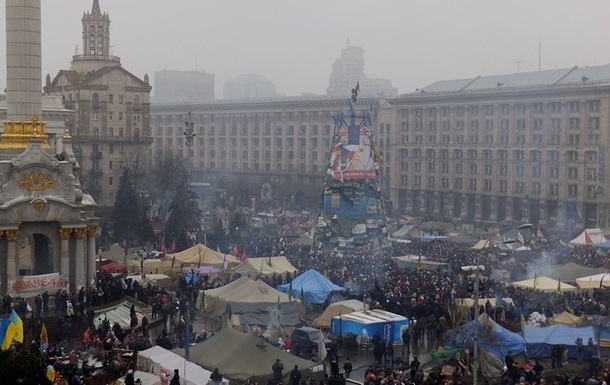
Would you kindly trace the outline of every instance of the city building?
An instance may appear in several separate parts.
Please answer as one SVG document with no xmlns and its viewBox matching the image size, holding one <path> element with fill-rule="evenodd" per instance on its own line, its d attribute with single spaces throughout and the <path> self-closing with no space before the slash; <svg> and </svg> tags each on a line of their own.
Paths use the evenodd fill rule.
<svg viewBox="0 0 610 385">
<path fill-rule="evenodd" d="M 571 230 L 577 227 L 610 227 L 610 180 L 604 176 L 610 160 L 610 65 L 491 76 L 436 82 L 413 93 L 387 99 L 381 98 L 358 101 L 362 109 L 372 103 L 376 112 L 376 141 L 384 153 L 384 163 L 378 167 L 383 190 L 392 204 L 394 213 L 451 219 L 457 218 L 495 222 L 514 221 L 530 222 L 543 227 Z M 250 198 L 260 199 L 260 187 L 267 182 L 280 203 L 293 200 L 303 206 L 315 207 L 319 203 L 325 164 L 330 150 L 334 114 L 345 109 L 343 94 L 341 98 L 317 97 L 282 98 L 257 102 L 219 101 L 195 105 L 153 105 L 151 110 L 154 139 L 153 154 L 169 148 L 192 162 L 197 180 L 224 188 L 242 204 L 249 206 Z M 190 114 L 198 132 L 190 154 L 185 153 L 182 129 Z"/>
<path fill-rule="evenodd" d="M 48 75 L 44 89 L 46 95 L 61 97 L 64 107 L 75 110 L 75 119 L 72 131 L 74 148 L 82 170 L 83 188 L 94 197 L 100 206 L 112 206 L 123 164 L 134 162 L 145 163 L 150 155 L 150 96 L 151 88 L 147 75 L 140 79 L 122 67 L 120 58 L 110 55 L 110 20 L 108 14 L 101 12 L 98 0 L 94 0 L 91 12 L 84 12 L 82 20 L 83 53 L 73 56 L 70 70 L 60 70 L 53 80 Z"/>
<path fill-rule="evenodd" d="M 96 237 L 100 227 L 100 219 L 95 216 L 96 202 L 83 191 L 79 179 L 79 165 L 72 149 L 70 130 L 67 125 L 59 143 L 48 140 L 58 138 L 57 131 L 51 139 L 46 130 L 46 123 L 39 119 L 50 117 L 56 125 L 58 118 L 64 119 L 67 111 L 60 105 L 48 106 L 55 99 L 42 97 L 41 48 L 41 0 L 6 0 L 7 95 L 3 98 L 4 112 L 3 130 L 0 139 L 0 252 L 0 290 L 11 295 L 25 296 L 60 289 L 77 290 L 81 287 L 88 287 L 95 274 Z"/>
<path fill-rule="evenodd" d="M 400 212 L 434 217 L 475 219 L 487 221 L 524 221 L 544 227 L 572 230 L 576 227 L 610 227 L 610 178 L 606 178 L 605 171 L 609 167 L 610 121 L 610 65 L 490 76 L 436 82 L 415 92 L 390 100 L 392 107 L 379 122 L 380 145 L 390 156 L 391 201 Z"/>
<path fill-rule="evenodd" d="M 274 84 L 263 76 L 250 74 L 245 74 L 229 80 L 224 84 L 223 91 L 223 99 L 234 100 L 239 100 L 268 98 L 277 97 Z"/>
<path fill-rule="evenodd" d="M 200 102 L 210 100 L 214 100 L 215 90 L 215 75 L 201 71 L 191 71 L 163 70 L 154 72 L 154 95 L 153 102 L 158 103 L 177 103 Z"/>
<path fill-rule="evenodd" d="M 395 97 L 397 94 L 397 87 L 392 87 L 391 80 L 385 79 L 369 79 L 364 73 L 364 49 L 359 46 L 350 46 L 348 41 L 346 48 L 342 49 L 340 58 L 336 59 L 332 67 L 332 72 L 329 78 L 329 86 L 326 91 L 326 95 L 339 98 L 351 95 L 351 91 L 358 83 L 360 86 L 360 93 L 362 96 L 379 97 Z"/>
</svg>

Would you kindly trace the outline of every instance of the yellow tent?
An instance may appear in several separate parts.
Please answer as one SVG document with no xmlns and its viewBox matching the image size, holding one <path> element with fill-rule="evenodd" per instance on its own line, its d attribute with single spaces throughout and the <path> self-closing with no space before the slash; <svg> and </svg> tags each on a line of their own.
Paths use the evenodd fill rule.
<svg viewBox="0 0 610 385">
<path fill-rule="evenodd" d="M 557 291 L 559 287 L 562 292 L 572 292 L 577 291 L 577 287 L 561 282 L 560 287 L 559 285 L 559 281 L 548 277 L 543 276 L 539 277 L 521 281 L 511 283 L 512 286 L 535 289 L 546 292 L 550 292 Z"/>
<path fill-rule="evenodd" d="M 266 257 L 248 258 L 237 266 L 231 270 L 234 272 L 254 278 L 262 273 L 263 276 L 271 276 L 275 274 L 285 277 L 288 272 L 294 274 L 298 269 L 291 264 L 285 256 L 278 256 L 276 257 Z"/>
<path fill-rule="evenodd" d="M 225 259 L 229 266 L 233 266 L 239 263 L 237 258 L 229 254 L 224 254 L 211 249 L 202 244 L 198 244 L 178 253 L 166 255 L 166 260 L 172 261 L 175 257 L 177 265 L 184 264 L 191 264 L 196 265 L 200 264 L 206 266 L 213 266 L 219 268 L 224 268 Z"/>
<path fill-rule="evenodd" d="M 566 311 L 558 314 L 556 314 L 551 318 L 547 319 L 551 325 L 560 324 L 575 327 L 580 327 L 584 325 L 585 321 L 585 317 L 581 316 L 579 317 Z"/>
</svg>

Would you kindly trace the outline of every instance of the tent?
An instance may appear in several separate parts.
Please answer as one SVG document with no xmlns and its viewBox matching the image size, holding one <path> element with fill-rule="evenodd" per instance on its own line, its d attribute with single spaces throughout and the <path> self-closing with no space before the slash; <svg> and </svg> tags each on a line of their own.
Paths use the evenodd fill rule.
<svg viewBox="0 0 610 385">
<path fill-rule="evenodd" d="M 594 289 L 604 287 L 610 287 L 610 274 L 607 272 L 601 273 L 589 276 L 578 278 L 576 280 L 576 284 L 582 289 Z"/>
<path fill-rule="evenodd" d="M 329 305 L 319 317 L 314 320 L 313 325 L 315 327 L 325 329 L 330 329 L 331 325 L 331 318 L 338 316 L 347 314 L 364 309 L 364 303 L 361 301 L 353 299 L 348 300 L 339 301 Z"/>
<path fill-rule="evenodd" d="M 602 243 L 597 244 L 596 247 L 605 248 L 610 248 L 610 240 L 606 241 Z"/>
<path fill-rule="evenodd" d="M 115 261 L 111 262 L 101 266 L 99 270 L 102 272 L 119 273 L 126 273 L 127 271 L 127 267 L 123 264 L 119 262 Z"/>
<path fill-rule="evenodd" d="M 296 300 L 290 300 L 288 295 L 273 288 L 260 279 L 255 281 L 243 275 L 238 279 L 221 287 L 204 291 L 204 312 L 217 316 L 240 316 L 240 324 L 267 326 L 275 319 L 279 303 L 279 323 L 284 326 L 295 326 L 300 324 Z"/>
<path fill-rule="evenodd" d="M 319 371 L 318 364 L 312 361 L 303 359 L 282 350 L 270 344 L 261 338 L 254 335 L 239 332 L 229 327 L 225 327 L 211 338 L 202 343 L 190 347 L 190 360 L 207 369 L 218 368 L 220 373 L 230 380 L 231 384 L 240 384 L 253 377 L 261 385 L 274 375 L 271 369 L 277 358 L 281 360 L 284 365 L 284 383 L 288 384 L 290 372 L 297 364 L 303 378 L 311 377 L 315 371 Z M 184 349 L 173 349 L 179 355 L 184 357 Z M 205 385 L 206 381 L 201 379 L 198 383 Z"/>
<path fill-rule="evenodd" d="M 397 343 L 402 341 L 401 337 L 404 330 L 409 328 L 409 319 L 403 316 L 379 309 L 374 310 L 358 311 L 343 315 L 332 317 L 331 322 L 331 329 L 330 333 L 335 336 L 340 336 L 345 337 L 347 333 L 351 333 L 357 336 L 359 344 L 362 345 L 362 339 L 367 340 L 373 337 L 378 332 L 382 339 L 393 343 Z"/>
<path fill-rule="evenodd" d="M 551 318 L 547 318 L 551 325 L 562 324 L 567 326 L 576 327 L 580 327 L 584 325 L 586 321 L 586 317 L 580 315 L 580 317 L 566 311 L 555 315 Z"/>
<path fill-rule="evenodd" d="M 460 229 L 449 233 L 447 234 L 452 242 L 462 243 L 467 244 L 474 244 L 478 242 L 479 238 L 465 231 Z"/>
<path fill-rule="evenodd" d="M 539 277 L 511 283 L 512 286 L 534 289 L 546 292 L 551 292 L 560 290 L 564 292 L 566 291 L 570 292 L 577 291 L 577 287 L 562 282 L 559 286 L 559 281 L 545 276 Z"/>
<path fill-rule="evenodd" d="M 180 370 L 181 384 L 190 385 L 195 385 L 204 384 L 208 382 L 210 378 L 211 372 L 191 362 L 187 361 L 177 354 L 158 346 L 154 346 L 146 350 L 138 352 L 137 363 L 137 369 L 146 372 L 153 373 L 159 375 L 163 368 L 170 374 L 170 380 L 175 368 Z M 228 380 L 223 378 L 222 384 L 229 384 Z"/>
<path fill-rule="evenodd" d="M 576 358 L 576 346 L 575 342 L 577 337 L 581 337 L 586 347 L 589 338 L 592 338 L 597 351 L 597 340 L 595 336 L 595 331 L 593 326 L 581 327 L 573 327 L 560 324 L 549 327 L 537 327 L 529 325 L 524 325 L 524 338 L 527 344 L 528 354 L 532 357 L 549 357 L 551 352 L 551 346 L 560 344 L 567 347 L 568 357 L 572 358 Z"/>
<path fill-rule="evenodd" d="M 420 234 L 420 230 L 415 225 L 409 224 L 407 224 L 403 226 L 398 230 L 392 234 L 392 237 L 396 239 L 407 239 L 413 237 L 418 237 Z"/>
<path fill-rule="evenodd" d="M 448 331 L 446 341 L 448 341 L 450 347 L 461 348 L 467 347 L 472 350 L 473 342 L 474 327 L 478 327 L 479 364 L 484 377 L 495 377 L 501 375 L 504 364 L 504 358 L 509 350 L 514 355 L 519 355 L 523 353 L 527 353 L 525 341 L 521 335 L 512 332 L 495 323 L 486 313 L 482 313 L 476 321 L 471 321 L 456 329 Z"/>
<path fill-rule="evenodd" d="M 578 278 L 607 272 L 608 268 L 598 267 L 588 267 L 572 262 L 559 265 L 554 265 L 541 269 L 538 273 L 539 275 L 549 277 L 555 279 L 561 279 L 562 281 L 575 282 Z"/>
<path fill-rule="evenodd" d="M 141 285 L 146 285 L 147 283 L 151 283 L 158 287 L 163 288 L 169 288 L 171 284 L 171 278 L 164 274 L 145 274 L 144 277 L 141 275 L 131 275 L 127 277 L 135 280 Z"/>
<path fill-rule="evenodd" d="M 137 382 L 138 378 L 140 381 L 140 385 L 161 385 L 160 376 L 156 374 L 140 371 L 134 371 L 134 378 Z M 125 385 L 125 377 L 121 377 L 115 385 Z"/>
<path fill-rule="evenodd" d="M 446 272 L 450 271 L 450 264 L 442 262 L 428 261 L 426 257 L 414 255 L 407 255 L 403 256 L 392 257 L 392 259 L 400 268 L 415 269 L 413 268 L 428 270 L 439 270 L 439 272 Z"/>
<path fill-rule="evenodd" d="M 308 233 L 304 233 L 300 235 L 293 241 L 292 245 L 295 246 L 311 246 L 313 243 L 313 239 Z"/>
<path fill-rule="evenodd" d="M 167 274 L 173 271 L 178 271 L 180 268 L 180 263 L 175 263 L 172 269 L 172 260 L 166 261 L 164 260 L 151 258 L 143 261 L 144 273 L 154 273 Z M 140 273 L 141 262 L 137 260 L 128 260 L 127 263 L 128 269 L 130 273 Z"/>
<path fill-rule="evenodd" d="M 279 285 L 277 289 L 285 293 L 291 288 L 294 297 L 303 300 L 301 297 L 301 293 L 303 293 L 305 297 L 305 304 L 323 304 L 334 291 L 345 291 L 345 288 L 334 284 L 318 272 L 312 269 L 311 269 L 296 277 L 290 284 Z"/>
<path fill-rule="evenodd" d="M 275 257 L 248 258 L 237 266 L 231 270 L 234 272 L 253 278 L 259 275 L 268 276 L 279 275 L 285 278 L 286 273 L 290 272 L 292 274 L 299 270 L 289 262 L 285 256 L 277 256 Z"/>
<path fill-rule="evenodd" d="M 202 244 L 197 244 L 187 249 L 175 254 L 167 254 L 166 259 L 171 261 L 175 258 L 177 264 L 187 264 L 211 266 L 219 268 L 224 268 L 225 262 L 230 265 L 235 265 L 240 262 L 233 255 L 220 253 L 209 248 Z"/>
<path fill-rule="evenodd" d="M 582 245 L 593 245 L 600 244 L 606 242 L 606 238 L 605 238 L 602 230 L 598 228 L 594 228 L 592 229 L 585 229 L 580 235 L 573 239 L 570 243 Z"/>
<path fill-rule="evenodd" d="M 96 255 L 96 259 L 99 260 L 101 257 L 102 259 L 117 260 L 124 259 L 126 255 L 125 248 L 115 243 L 116 244 L 113 244 L 106 250 L 101 253 Z"/>
<path fill-rule="evenodd" d="M 419 239 L 425 242 L 440 241 L 446 241 L 450 239 L 450 237 L 448 236 L 440 235 L 428 234 L 424 234 L 419 237 Z"/>
</svg>

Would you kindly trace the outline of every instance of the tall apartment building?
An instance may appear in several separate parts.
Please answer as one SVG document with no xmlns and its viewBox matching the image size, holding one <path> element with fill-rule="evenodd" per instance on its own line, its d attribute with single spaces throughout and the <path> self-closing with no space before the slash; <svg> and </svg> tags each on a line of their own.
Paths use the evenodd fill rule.
<svg viewBox="0 0 610 385">
<path fill-rule="evenodd" d="M 605 172 L 610 164 L 610 65 L 592 67 L 563 69 L 436 82 L 414 93 L 391 100 L 392 113 L 385 115 L 379 129 L 385 149 L 391 154 L 391 197 L 395 207 L 404 212 L 450 218 L 456 217 L 495 221 L 515 220 L 529 222 L 542 226 L 572 230 L 575 226 L 605 227 L 610 225 L 610 181 Z"/>
<path fill-rule="evenodd" d="M 164 70 L 162 71 L 155 71 L 154 76 L 154 102 L 161 103 L 182 102 L 180 103 L 214 100 L 215 90 L 215 75 L 201 71 L 190 71 Z"/>
<path fill-rule="evenodd" d="M 364 72 L 364 49 L 359 46 L 350 46 L 348 41 L 347 47 L 342 49 L 340 57 L 334 61 L 332 68 L 332 72 L 329 78 L 329 86 L 326 91 L 326 95 L 341 98 L 349 97 L 351 91 L 358 82 L 360 85 L 361 95 L 365 96 L 390 97 L 395 97 L 397 94 L 397 88 L 392 86 L 391 80 L 387 79 L 369 79 Z"/>
<path fill-rule="evenodd" d="M 382 184 L 396 212 L 444 218 L 531 222 L 539 226 L 572 229 L 577 226 L 610 227 L 610 178 L 605 176 L 610 160 L 610 65 L 491 76 L 436 82 L 416 92 L 389 99 L 360 101 L 364 109 L 370 102 L 377 107 L 375 139 L 384 153 L 385 162 L 379 168 Z M 151 109 L 155 154 L 169 148 L 192 162 L 198 179 L 226 189 L 247 206 L 251 197 L 258 198 L 261 185 L 266 182 L 275 188 L 274 195 L 285 198 L 297 194 L 296 201 L 313 208 L 318 201 L 331 140 L 332 114 L 345 109 L 344 98 L 302 97 L 252 103 L 220 101 L 198 105 L 154 105 Z M 182 128 L 190 116 L 198 131 L 190 155 L 185 152 Z"/>
<path fill-rule="evenodd" d="M 121 170 L 121 164 L 135 160 L 146 159 L 150 154 L 150 96 L 151 88 L 146 74 L 142 80 L 122 67 L 120 58 L 110 55 L 110 20 L 108 14 L 101 12 L 98 0 L 94 0 L 91 12 L 84 12 L 82 21 L 83 54 L 73 56 L 70 70 L 60 70 L 53 80 L 48 75 L 45 88 L 45 95 L 60 96 L 66 108 L 75 110 L 75 120 L 72 131 L 74 149 L 82 169 L 82 181 L 84 190 L 94 197 L 99 206 L 112 206 Z"/>
</svg>

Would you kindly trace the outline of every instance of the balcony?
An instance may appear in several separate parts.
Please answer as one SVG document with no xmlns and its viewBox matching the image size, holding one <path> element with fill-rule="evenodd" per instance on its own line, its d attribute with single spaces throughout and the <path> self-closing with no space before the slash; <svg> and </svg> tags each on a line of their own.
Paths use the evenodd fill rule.
<svg viewBox="0 0 610 385">
<path fill-rule="evenodd" d="M 108 56 L 84 55 L 80 54 L 82 55 L 73 55 L 73 61 L 109 61 L 117 63 L 121 64 L 120 63 L 120 57 L 110 55 Z"/>
</svg>

